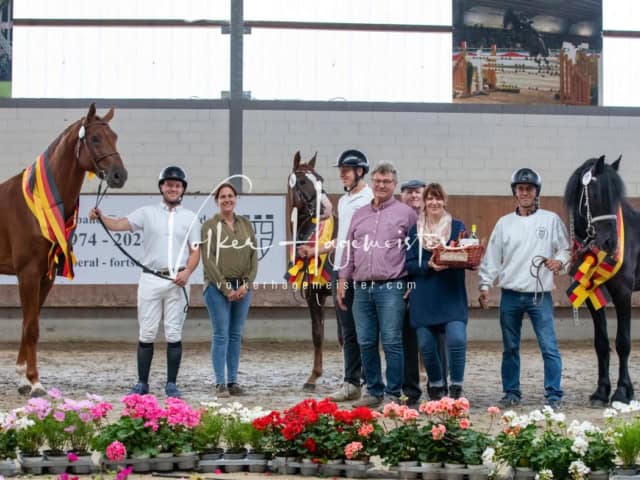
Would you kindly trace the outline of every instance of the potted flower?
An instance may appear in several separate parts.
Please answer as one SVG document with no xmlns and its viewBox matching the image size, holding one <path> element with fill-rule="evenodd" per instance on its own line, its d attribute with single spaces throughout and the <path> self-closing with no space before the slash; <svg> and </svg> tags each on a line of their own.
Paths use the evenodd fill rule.
<svg viewBox="0 0 640 480">
<path fill-rule="evenodd" d="M 226 446 L 226 450 L 224 456 L 224 460 L 243 460 L 247 452 L 246 446 L 249 438 L 251 425 L 244 422 L 239 418 L 234 416 L 229 416 L 225 418 L 225 422 L 222 433 L 223 440 Z M 226 472 L 237 472 L 243 470 L 243 465 L 225 465 Z"/>
<path fill-rule="evenodd" d="M 17 444 L 16 431 L 7 413 L 0 412 L 0 476 L 13 476 L 15 473 L 15 463 Z"/>
<path fill-rule="evenodd" d="M 42 473 L 42 466 L 43 458 L 40 452 L 45 440 L 37 414 L 28 412 L 26 407 L 12 410 L 5 420 L 6 429 L 13 428 L 15 432 L 17 446 L 20 454 L 20 461 L 26 473 L 37 475 Z"/>
<path fill-rule="evenodd" d="M 496 466 L 505 465 L 515 469 L 531 469 L 531 458 L 535 451 L 534 443 L 537 438 L 537 434 L 538 430 L 536 420 L 542 414 L 538 411 L 532 412 L 532 416 L 528 415 L 517 415 L 512 411 L 506 411 L 502 418 L 503 430 L 495 437 L 495 452 L 494 457 Z"/>
<path fill-rule="evenodd" d="M 398 467 L 401 471 L 404 478 L 416 478 L 417 474 L 416 472 L 407 473 L 405 468 L 418 466 L 418 451 L 419 431 L 417 421 L 419 417 L 419 412 L 404 405 L 398 405 L 394 401 L 384 406 L 383 413 L 384 418 L 392 420 L 393 427 L 387 430 L 380 442 L 379 453 L 383 463 L 387 465 Z"/>
<path fill-rule="evenodd" d="M 626 420 L 618 422 L 613 431 L 613 440 L 616 452 L 622 463 L 620 470 L 621 474 L 630 475 L 634 475 L 637 471 L 637 460 L 640 453 L 640 418 L 637 417 L 629 421 Z"/>
<path fill-rule="evenodd" d="M 574 480 L 585 474 L 586 470 L 588 470 L 589 479 L 605 479 L 609 477 L 609 472 L 614 469 L 616 453 L 611 430 L 603 431 L 593 425 L 589 422 L 581 422 L 574 420 L 568 429 L 568 434 L 573 442 L 571 449 L 578 457 L 570 466 L 570 475 Z"/>
<path fill-rule="evenodd" d="M 215 403 L 204 404 L 200 412 L 200 422 L 193 430 L 193 446 L 195 451 L 199 453 L 201 460 L 218 460 L 222 455 L 223 451 L 219 446 L 224 423 L 224 418 L 218 411 L 219 404 Z"/>
</svg>

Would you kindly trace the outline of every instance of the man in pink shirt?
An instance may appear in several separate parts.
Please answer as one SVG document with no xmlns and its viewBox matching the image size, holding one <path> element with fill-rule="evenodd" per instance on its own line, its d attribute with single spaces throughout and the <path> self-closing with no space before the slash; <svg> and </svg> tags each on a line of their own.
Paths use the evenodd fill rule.
<svg viewBox="0 0 640 480">
<path fill-rule="evenodd" d="M 391 163 L 382 162 L 372 171 L 373 201 L 355 212 L 352 218 L 347 236 L 347 245 L 343 261 L 344 267 L 340 269 L 337 299 L 339 307 L 344 309 L 345 286 L 348 280 L 352 280 L 354 291 L 353 312 L 367 386 L 367 393 L 357 405 L 374 408 L 382 404 L 384 397 L 397 401 L 401 394 L 404 366 L 402 340 L 403 319 L 405 310 L 406 272 L 405 265 L 407 232 L 418 220 L 414 210 L 393 197 L 397 183 L 397 171 Z M 386 374 L 386 386 L 382 379 L 381 364 L 378 346 L 381 340 L 387 365 Z"/>
</svg>

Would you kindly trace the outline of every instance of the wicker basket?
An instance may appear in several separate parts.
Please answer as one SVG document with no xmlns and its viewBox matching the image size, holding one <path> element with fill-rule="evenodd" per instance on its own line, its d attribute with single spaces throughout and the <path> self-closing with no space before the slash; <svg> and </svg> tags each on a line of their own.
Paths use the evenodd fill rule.
<svg viewBox="0 0 640 480">
<path fill-rule="evenodd" d="M 449 247 L 441 246 L 433 250 L 433 260 L 435 264 L 447 266 L 451 268 L 472 268 L 477 267 L 480 263 L 485 250 L 483 245 L 476 244 L 459 247 Z"/>
</svg>

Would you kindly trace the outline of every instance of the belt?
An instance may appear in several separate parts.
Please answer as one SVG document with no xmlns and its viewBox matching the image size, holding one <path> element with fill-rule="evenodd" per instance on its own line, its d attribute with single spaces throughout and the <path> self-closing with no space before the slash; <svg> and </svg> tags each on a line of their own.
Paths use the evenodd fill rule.
<svg viewBox="0 0 640 480">
<path fill-rule="evenodd" d="M 154 274 L 154 273 L 159 275 L 166 276 L 170 276 L 171 274 L 172 273 L 168 270 L 162 270 L 148 269 L 152 271 L 148 272 L 146 272 L 144 273 Z M 178 272 L 184 271 L 186 267 L 182 267 L 178 269 Z"/>
<path fill-rule="evenodd" d="M 372 286 L 385 284 L 389 282 L 398 282 L 405 281 L 407 277 L 398 277 L 396 278 L 385 279 L 377 280 L 354 280 L 353 282 L 354 286 L 363 288 L 365 287 L 367 288 Z"/>
</svg>

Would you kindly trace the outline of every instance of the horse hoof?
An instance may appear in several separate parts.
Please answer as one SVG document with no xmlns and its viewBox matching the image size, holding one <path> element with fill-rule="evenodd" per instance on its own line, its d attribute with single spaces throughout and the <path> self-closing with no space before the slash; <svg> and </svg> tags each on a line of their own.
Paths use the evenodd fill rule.
<svg viewBox="0 0 640 480">
<path fill-rule="evenodd" d="M 602 400 L 598 398 L 591 398 L 590 400 L 590 404 L 592 408 L 604 408 L 608 406 L 608 402 Z"/>
<path fill-rule="evenodd" d="M 41 385 L 36 385 L 38 386 L 33 386 L 31 390 L 31 396 L 32 398 L 45 396 L 47 392 L 45 390 Z"/>
<path fill-rule="evenodd" d="M 316 386 L 315 384 L 309 383 L 305 383 L 302 388 L 303 391 L 308 392 L 315 392 Z"/>
<path fill-rule="evenodd" d="M 628 394 L 626 388 L 622 388 L 620 387 L 618 388 L 617 388 L 613 395 L 611 399 L 611 403 L 618 402 L 624 403 L 625 404 L 629 404 L 632 399 Z"/>
<path fill-rule="evenodd" d="M 32 388 L 30 384 L 23 384 L 18 387 L 18 393 L 21 395 L 26 396 L 31 394 L 31 392 Z"/>
</svg>

